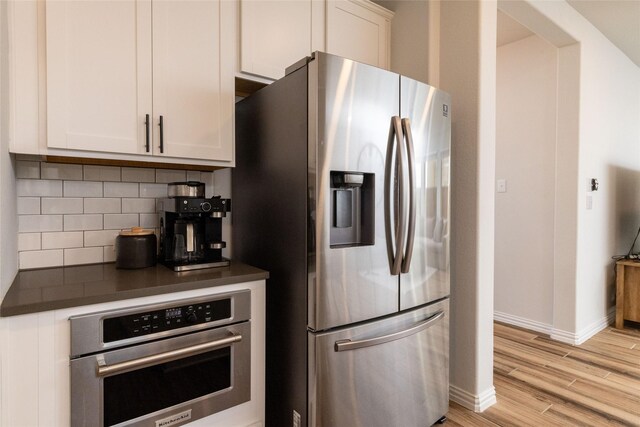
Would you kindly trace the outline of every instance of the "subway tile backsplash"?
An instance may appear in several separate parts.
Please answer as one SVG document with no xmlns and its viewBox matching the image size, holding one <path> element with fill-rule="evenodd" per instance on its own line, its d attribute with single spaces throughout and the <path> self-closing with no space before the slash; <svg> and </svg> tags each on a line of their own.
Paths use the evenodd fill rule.
<svg viewBox="0 0 640 427">
<path fill-rule="evenodd" d="M 155 199 L 167 197 L 167 183 L 176 181 L 197 180 L 205 183 L 207 198 L 217 193 L 229 198 L 229 171 L 205 172 L 147 168 L 61 164 L 24 160 L 16 161 L 19 269 L 28 269 L 115 261 L 115 238 L 121 229 L 136 226 L 154 229 L 157 234 L 159 225 Z M 214 175 L 218 177 L 224 188 L 214 188 Z"/>
</svg>

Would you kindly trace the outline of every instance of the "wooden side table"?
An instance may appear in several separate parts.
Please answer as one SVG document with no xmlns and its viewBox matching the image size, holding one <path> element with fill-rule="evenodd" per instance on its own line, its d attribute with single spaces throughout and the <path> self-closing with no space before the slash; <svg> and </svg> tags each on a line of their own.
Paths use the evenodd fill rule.
<svg viewBox="0 0 640 427">
<path fill-rule="evenodd" d="M 616 306 L 615 327 L 621 330 L 624 326 L 624 320 L 628 320 L 636 322 L 640 322 L 640 261 L 622 260 L 616 262 Z"/>
</svg>

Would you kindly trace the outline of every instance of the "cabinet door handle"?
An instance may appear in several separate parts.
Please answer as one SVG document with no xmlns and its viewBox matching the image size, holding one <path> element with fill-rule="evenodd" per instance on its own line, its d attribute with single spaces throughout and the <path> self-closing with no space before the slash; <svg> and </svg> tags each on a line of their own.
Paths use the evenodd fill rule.
<svg viewBox="0 0 640 427">
<path fill-rule="evenodd" d="M 160 138 L 160 145 L 159 143 L 160 153 L 163 153 L 164 146 L 163 139 L 164 138 L 163 133 L 164 135 L 163 117 L 161 114 L 159 117 Z"/>
<path fill-rule="evenodd" d="M 150 150 L 150 115 L 146 113 L 145 126 L 145 130 L 146 140 L 145 147 L 147 154 Z"/>
</svg>

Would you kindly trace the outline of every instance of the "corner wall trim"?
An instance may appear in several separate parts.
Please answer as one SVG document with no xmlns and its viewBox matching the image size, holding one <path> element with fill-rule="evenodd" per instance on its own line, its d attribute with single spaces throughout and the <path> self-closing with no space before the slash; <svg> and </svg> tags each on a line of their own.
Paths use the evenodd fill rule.
<svg viewBox="0 0 640 427">
<path fill-rule="evenodd" d="M 599 332 L 603 330 L 613 323 L 615 316 L 615 308 L 610 308 L 607 315 L 600 319 L 595 321 L 581 330 L 575 333 L 554 329 L 550 335 L 552 339 L 573 345 L 579 345 L 585 342 Z"/>
<path fill-rule="evenodd" d="M 475 412 L 482 412 L 497 402 L 495 390 L 493 385 L 488 389 L 477 395 L 472 394 L 453 385 L 450 385 L 449 395 L 451 400 L 466 408 L 474 411 Z"/>
</svg>

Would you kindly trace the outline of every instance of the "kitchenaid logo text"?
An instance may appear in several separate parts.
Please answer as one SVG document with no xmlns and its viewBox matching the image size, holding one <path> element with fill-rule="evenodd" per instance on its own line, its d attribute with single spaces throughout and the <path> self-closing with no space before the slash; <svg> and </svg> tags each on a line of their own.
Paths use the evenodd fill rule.
<svg viewBox="0 0 640 427">
<path fill-rule="evenodd" d="M 173 415 L 169 417 L 159 420 L 155 422 L 156 427 L 168 427 L 191 419 L 191 409 L 178 414 Z"/>
</svg>

